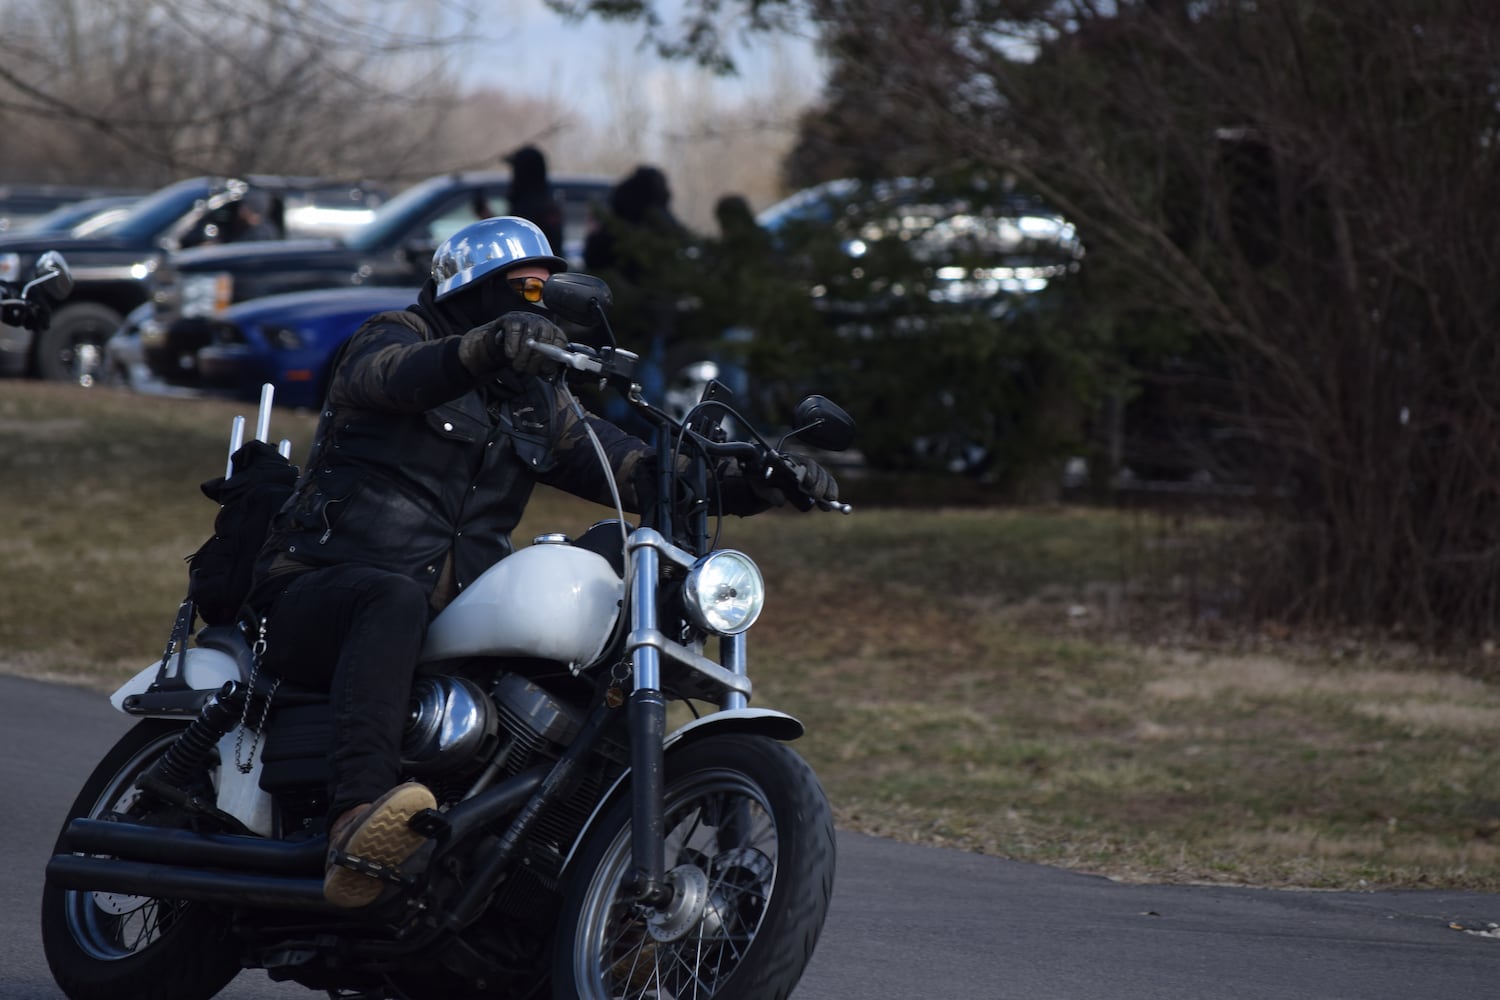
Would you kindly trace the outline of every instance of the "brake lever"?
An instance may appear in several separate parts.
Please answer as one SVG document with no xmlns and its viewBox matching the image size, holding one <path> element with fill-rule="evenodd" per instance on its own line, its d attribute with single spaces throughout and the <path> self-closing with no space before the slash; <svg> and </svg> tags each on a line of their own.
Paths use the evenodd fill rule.
<svg viewBox="0 0 1500 1000">
<path fill-rule="evenodd" d="M 766 462 L 763 475 L 768 480 L 782 478 L 786 484 L 777 486 L 799 511 L 806 511 L 815 506 L 820 510 L 850 515 L 854 512 L 852 505 L 839 501 L 815 500 L 802 491 L 796 475 L 787 463 L 787 456 L 776 451 Z"/>
</svg>

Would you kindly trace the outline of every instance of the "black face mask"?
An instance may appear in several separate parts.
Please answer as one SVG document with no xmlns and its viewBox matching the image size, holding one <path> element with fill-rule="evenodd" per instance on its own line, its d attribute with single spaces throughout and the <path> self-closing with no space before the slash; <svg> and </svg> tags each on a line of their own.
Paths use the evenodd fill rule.
<svg viewBox="0 0 1500 1000">
<path fill-rule="evenodd" d="M 518 311 L 550 316 L 550 312 L 539 303 L 530 303 L 511 288 L 503 275 L 485 277 L 435 305 L 457 331 L 464 331 L 480 326 L 508 313 Z"/>
</svg>

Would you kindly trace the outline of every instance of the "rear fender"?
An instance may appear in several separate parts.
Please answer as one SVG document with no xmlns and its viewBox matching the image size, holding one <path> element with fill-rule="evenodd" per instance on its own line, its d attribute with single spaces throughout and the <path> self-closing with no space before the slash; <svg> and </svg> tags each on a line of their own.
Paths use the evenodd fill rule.
<svg viewBox="0 0 1500 1000">
<path fill-rule="evenodd" d="M 235 659 L 223 651 L 206 647 L 191 647 L 182 656 L 180 675 L 186 687 L 194 691 L 215 692 L 229 681 L 243 682 L 245 679 Z M 123 705 L 128 696 L 146 694 L 158 677 L 159 663 L 153 663 L 127 681 L 111 695 L 110 702 L 117 711 L 139 717 L 139 713 L 127 712 Z M 154 717 L 181 719 L 180 715 L 164 713 Z"/>
<path fill-rule="evenodd" d="M 786 743 L 801 737 L 805 731 L 803 724 L 793 716 L 776 710 L 746 708 L 720 711 L 698 718 L 669 734 L 664 743 L 664 759 L 681 752 L 706 736 L 724 733 L 739 733 L 764 736 Z M 574 856 L 599 819 L 622 795 L 627 794 L 630 773 L 628 769 L 621 774 L 596 806 L 570 848 L 563 869 L 564 874 L 569 870 Z"/>
<path fill-rule="evenodd" d="M 252 733 L 244 733 L 241 726 L 236 726 L 218 742 L 221 765 L 218 770 L 217 807 L 240 820 L 248 829 L 264 837 L 272 833 L 273 808 L 271 798 L 259 785 L 263 764 L 261 753 L 263 742 Z M 228 681 L 245 682 L 246 678 L 236 658 L 216 648 L 196 646 L 184 651 L 180 665 L 180 677 L 188 689 L 207 693 L 218 692 Z M 127 697 L 146 694 L 158 677 L 159 664 L 153 663 L 131 678 L 111 695 L 111 703 L 117 711 L 136 717 L 168 718 L 186 722 L 191 719 L 178 713 L 153 713 L 127 712 L 123 705 Z M 247 747 L 255 747 L 255 752 L 248 772 L 234 765 Z"/>
</svg>

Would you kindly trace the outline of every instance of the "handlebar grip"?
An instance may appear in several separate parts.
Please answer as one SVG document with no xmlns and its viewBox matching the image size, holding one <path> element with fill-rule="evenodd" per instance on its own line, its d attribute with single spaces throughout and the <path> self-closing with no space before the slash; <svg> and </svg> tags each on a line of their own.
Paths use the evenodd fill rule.
<svg viewBox="0 0 1500 1000">
<path fill-rule="evenodd" d="M 597 360 L 550 343 L 543 343 L 529 338 L 526 345 L 544 356 L 576 370 L 597 373 L 603 370 L 602 364 Z"/>
</svg>

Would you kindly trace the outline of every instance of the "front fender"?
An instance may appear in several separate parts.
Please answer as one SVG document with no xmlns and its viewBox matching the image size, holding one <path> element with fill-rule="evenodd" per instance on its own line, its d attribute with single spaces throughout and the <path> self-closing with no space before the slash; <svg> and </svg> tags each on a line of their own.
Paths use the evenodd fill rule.
<svg viewBox="0 0 1500 1000">
<path fill-rule="evenodd" d="M 801 737 L 805 731 L 803 724 L 791 715 L 771 709 L 745 708 L 719 711 L 694 720 L 669 734 L 664 742 L 664 760 L 705 736 L 720 733 L 740 733 L 765 736 L 786 743 Z M 573 858 L 601 815 L 609 809 L 627 790 L 630 773 L 628 768 L 616 780 L 600 800 L 570 847 L 563 868 L 563 874 L 570 869 Z"/>
</svg>

